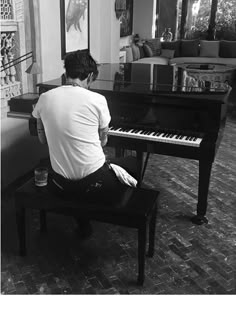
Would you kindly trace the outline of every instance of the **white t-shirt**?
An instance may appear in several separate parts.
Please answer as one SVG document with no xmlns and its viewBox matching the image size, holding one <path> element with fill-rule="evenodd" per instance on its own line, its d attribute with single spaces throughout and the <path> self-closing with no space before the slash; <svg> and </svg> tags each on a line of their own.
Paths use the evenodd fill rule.
<svg viewBox="0 0 236 321">
<path fill-rule="evenodd" d="M 105 163 L 105 158 L 99 137 L 99 129 L 104 128 L 108 125 L 111 119 L 109 111 L 105 97 L 100 94 L 93 92 L 81 87 L 76 86 L 66 85 L 51 90 L 41 95 L 32 114 L 36 118 L 41 118 L 43 123 L 48 144 L 51 163 L 53 170 L 64 177 L 72 180 L 76 179 L 80 179 L 92 173 L 101 167 Z"/>
</svg>

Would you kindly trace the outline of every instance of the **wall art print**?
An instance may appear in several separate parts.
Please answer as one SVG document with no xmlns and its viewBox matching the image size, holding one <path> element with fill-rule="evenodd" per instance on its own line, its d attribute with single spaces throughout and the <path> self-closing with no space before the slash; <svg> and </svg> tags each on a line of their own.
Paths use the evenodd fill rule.
<svg viewBox="0 0 236 321">
<path fill-rule="evenodd" d="M 131 35 L 133 30 L 133 0 L 126 0 L 126 10 L 124 10 L 120 18 L 120 37 Z"/>
<path fill-rule="evenodd" d="M 60 0 L 61 20 L 61 48 L 62 60 L 66 54 L 80 49 L 89 49 L 89 0 Z"/>
</svg>

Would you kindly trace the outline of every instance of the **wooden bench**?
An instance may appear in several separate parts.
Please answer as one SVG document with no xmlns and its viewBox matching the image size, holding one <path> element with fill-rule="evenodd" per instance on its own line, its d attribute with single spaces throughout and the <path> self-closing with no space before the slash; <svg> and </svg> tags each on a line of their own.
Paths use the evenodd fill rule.
<svg viewBox="0 0 236 321">
<path fill-rule="evenodd" d="M 32 178 L 15 191 L 16 218 L 19 241 L 19 252 L 21 256 L 26 255 L 25 215 L 27 209 L 36 209 L 40 211 L 40 228 L 41 232 L 45 232 L 47 227 L 46 224 L 46 212 L 50 212 L 76 216 L 78 218 L 86 218 L 102 222 L 134 228 L 138 229 L 138 284 L 143 285 L 145 274 L 144 270 L 145 266 L 146 239 L 147 227 L 149 227 L 149 239 L 148 256 L 152 257 L 154 253 L 155 229 L 157 209 L 157 203 L 159 192 L 152 190 L 140 188 L 132 188 L 124 185 L 121 191 L 116 195 L 114 199 L 108 198 L 100 202 L 93 203 L 74 199 L 64 199 L 52 193 L 48 186 L 42 187 L 36 187 Z"/>
</svg>

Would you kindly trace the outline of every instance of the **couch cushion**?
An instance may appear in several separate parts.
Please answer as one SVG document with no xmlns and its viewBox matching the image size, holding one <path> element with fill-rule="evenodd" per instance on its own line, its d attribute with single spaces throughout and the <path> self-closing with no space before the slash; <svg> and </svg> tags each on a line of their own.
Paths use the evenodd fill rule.
<svg viewBox="0 0 236 321">
<path fill-rule="evenodd" d="M 220 42 L 220 47 L 219 56 L 225 58 L 236 58 L 236 41 L 232 41 L 222 40 Z"/>
<path fill-rule="evenodd" d="M 181 48 L 180 53 L 181 51 L 181 57 L 195 57 L 199 56 L 199 40 L 197 39 L 195 40 L 181 40 Z"/>
<path fill-rule="evenodd" d="M 143 46 L 144 52 L 146 57 L 152 57 L 153 55 L 152 49 L 149 47 L 151 46 L 149 46 L 145 43 Z"/>
<path fill-rule="evenodd" d="M 140 46 L 138 43 L 138 46 L 140 54 L 140 59 L 144 58 L 145 56 L 143 45 L 144 44 L 140 44 Z"/>
<path fill-rule="evenodd" d="M 161 55 L 159 56 L 164 57 L 171 59 L 174 57 L 175 50 L 163 49 L 161 51 Z"/>
<path fill-rule="evenodd" d="M 218 41 L 211 41 L 201 40 L 200 43 L 200 57 L 219 57 L 219 48 L 220 42 Z"/>
<path fill-rule="evenodd" d="M 148 39 L 146 40 L 146 44 L 152 49 L 153 55 L 154 56 L 160 56 L 161 52 L 161 43 L 160 38 L 154 38 L 152 39 Z"/>
<path fill-rule="evenodd" d="M 133 61 L 133 57 L 132 48 L 130 47 L 125 47 L 126 55 L 126 62 L 129 63 Z"/>
<path fill-rule="evenodd" d="M 141 63 L 148 64 L 153 64 L 168 65 L 169 61 L 169 59 L 165 57 L 155 56 L 151 56 L 153 57 L 147 57 L 140 59 L 136 61 L 133 61 L 133 63 L 139 63 L 143 64 Z"/>
<path fill-rule="evenodd" d="M 180 40 L 176 40 L 178 41 L 165 42 L 161 42 L 161 47 L 162 49 L 175 50 L 174 57 L 179 57 L 180 55 L 180 42 L 181 44 Z"/>
<path fill-rule="evenodd" d="M 137 45 L 133 44 L 131 46 L 133 55 L 133 59 L 134 61 L 140 59 L 140 54 L 139 47 Z"/>
</svg>

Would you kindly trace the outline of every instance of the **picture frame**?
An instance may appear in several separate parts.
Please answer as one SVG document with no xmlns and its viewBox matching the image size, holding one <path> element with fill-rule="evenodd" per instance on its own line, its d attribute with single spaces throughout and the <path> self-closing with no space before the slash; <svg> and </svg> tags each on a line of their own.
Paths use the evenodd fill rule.
<svg viewBox="0 0 236 321">
<path fill-rule="evenodd" d="M 61 27 L 61 56 L 64 60 L 65 55 L 76 50 L 89 49 L 89 0 L 82 0 L 78 1 L 72 0 L 60 0 L 60 5 Z"/>
<path fill-rule="evenodd" d="M 121 17 L 120 18 L 120 37 L 124 37 L 127 36 L 132 35 L 133 27 L 133 0 L 126 0 L 126 8 L 122 13 Z"/>
</svg>

